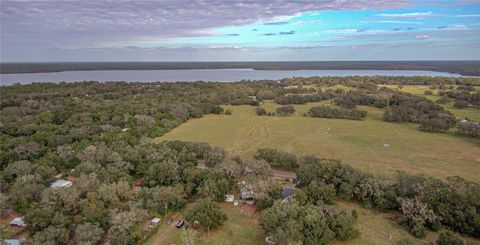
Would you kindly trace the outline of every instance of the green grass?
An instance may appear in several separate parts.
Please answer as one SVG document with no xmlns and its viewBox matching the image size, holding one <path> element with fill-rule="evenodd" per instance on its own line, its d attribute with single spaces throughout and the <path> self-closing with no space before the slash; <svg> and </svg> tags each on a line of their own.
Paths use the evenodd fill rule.
<svg viewBox="0 0 480 245">
<path fill-rule="evenodd" d="M 297 112 L 295 116 L 289 117 L 278 117 L 256 116 L 252 106 L 225 106 L 233 111 L 233 115 L 208 115 L 201 118 L 188 121 L 163 136 L 156 139 L 157 142 L 168 140 L 203 141 L 215 145 L 225 147 L 229 152 L 248 158 L 252 158 L 257 148 L 269 147 L 290 152 L 301 155 L 314 154 L 321 157 L 339 159 L 360 169 L 376 174 L 392 174 L 399 170 L 411 173 L 420 173 L 440 178 L 455 175 L 461 176 L 480 183 L 480 175 L 478 171 L 480 163 L 480 149 L 478 141 L 457 135 L 453 132 L 443 133 L 428 133 L 417 130 L 419 124 L 405 124 L 389 123 L 382 121 L 383 110 L 369 107 L 358 107 L 369 111 L 366 120 L 360 121 L 303 117 L 302 114 L 308 110 L 311 106 L 331 103 L 327 101 L 319 103 L 310 103 L 306 105 L 295 105 Z M 271 102 L 267 102 L 262 105 L 269 111 L 274 111 L 278 105 Z M 384 143 L 390 144 L 390 148 L 383 148 Z M 329 135 L 325 132 L 330 128 Z"/>
</svg>

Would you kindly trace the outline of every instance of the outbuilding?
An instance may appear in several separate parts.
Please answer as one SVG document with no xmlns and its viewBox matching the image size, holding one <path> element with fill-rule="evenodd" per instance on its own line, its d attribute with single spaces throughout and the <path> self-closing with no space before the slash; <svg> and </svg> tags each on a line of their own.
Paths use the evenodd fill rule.
<svg viewBox="0 0 480 245">
<path fill-rule="evenodd" d="M 20 240 L 16 239 L 6 239 L 5 241 L 4 239 L 4 244 L 7 245 L 19 245 L 21 244 Z"/>
<path fill-rule="evenodd" d="M 67 180 L 60 179 L 50 184 L 50 188 L 55 189 L 57 189 L 70 187 L 74 184 L 72 182 Z"/>
<path fill-rule="evenodd" d="M 156 217 L 151 220 L 151 225 L 153 226 L 157 226 L 161 221 L 161 219 Z"/>
<path fill-rule="evenodd" d="M 25 227 L 26 225 L 24 221 L 23 222 L 23 217 L 16 217 L 18 218 L 14 218 L 10 223 L 9 222 L 10 226 L 19 227 Z"/>
<path fill-rule="evenodd" d="M 235 198 L 234 195 L 225 195 L 225 202 L 230 202 L 230 203 L 234 201 Z"/>
</svg>

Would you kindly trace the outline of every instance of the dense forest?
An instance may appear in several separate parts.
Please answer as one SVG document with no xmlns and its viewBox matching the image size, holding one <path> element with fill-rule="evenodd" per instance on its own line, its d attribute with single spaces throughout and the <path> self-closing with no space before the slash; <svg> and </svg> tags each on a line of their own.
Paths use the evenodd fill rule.
<svg viewBox="0 0 480 245">
<path fill-rule="evenodd" d="M 24 217 L 32 244 L 66 244 L 70 241 L 80 244 L 97 244 L 104 240 L 114 244 L 136 244 L 147 236 L 141 224 L 149 218 L 182 208 L 193 198 L 201 198 L 186 215 L 186 220 L 192 223 L 206 216 L 214 218 L 200 220 L 199 225 L 207 229 L 213 229 L 222 225 L 226 218 L 219 210 L 217 202 L 222 201 L 229 191 L 235 188 L 238 178 L 243 177 L 250 183 L 260 215 L 260 222 L 268 237 L 280 245 L 298 241 L 307 244 L 327 243 L 333 240 L 347 240 L 360 235 L 354 227 L 357 215 L 332 205 L 338 200 L 356 201 L 367 207 L 382 210 L 393 210 L 402 214 L 397 221 L 417 237 L 424 237 L 428 230 L 447 229 L 480 238 L 480 185 L 455 176 L 444 180 L 402 173 L 390 178 L 370 175 L 335 160 L 320 159 L 314 156 L 297 157 L 293 154 L 266 148 L 258 150 L 253 161 L 230 155 L 221 148 L 202 143 L 171 141 L 155 144 L 151 139 L 162 135 L 188 120 L 208 114 L 232 114 L 221 105 L 249 105 L 259 115 L 288 116 L 296 112 L 292 105 L 316 101 L 331 100 L 334 107 L 313 107 L 306 116 L 332 118 L 363 119 L 366 113 L 356 106 L 368 106 L 385 109 L 383 120 L 394 123 L 411 122 L 420 124 L 418 129 L 435 133 L 455 128 L 458 133 L 467 137 L 480 137 L 480 124 L 470 119 L 457 118 L 442 106 L 442 101 L 437 102 L 379 85 L 429 85 L 448 101 L 455 101 L 456 106 L 480 107 L 479 78 L 385 77 L 326 78 L 285 78 L 280 81 L 245 81 L 234 83 L 193 82 L 189 83 L 128 83 L 124 82 L 42 83 L 1 87 L 0 110 L 0 171 L 1 201 L 2 212 L 13 212 Z M 299 183 L 291 200 L 281 201 L 282 187 L 270 178 L 273 167 L 297 172 Z M 72 187 L 57 189 L 48 187 L 59 177 L 75 183 Z M 263 100 L 274 100 L 278 105 L 276 112 L 268 112 L 260 107 Z M 441 238 L 445 240 L 454 239 L 454 234 L 443 232 Z M 323 87 L 341 85 L 350 89 Z M 307 84 L 315 87 L 306 89 Z"/>
<path fill-rule="evenodd" d="M 480 76 L 480 61 L 324 61 L 299 61 L 295 62 L 289 61 L 287 62 L 83 62 L 41 63 L 0 63 L 0 73 L 6 74 L 17 73 L 31 73 L 92 70 L 141 70 L 184 69 L 242 69 L 249 68 L 259 70 L 421 70 L 447 72 L 459 74 L 467 76 Z"/>
</svg>

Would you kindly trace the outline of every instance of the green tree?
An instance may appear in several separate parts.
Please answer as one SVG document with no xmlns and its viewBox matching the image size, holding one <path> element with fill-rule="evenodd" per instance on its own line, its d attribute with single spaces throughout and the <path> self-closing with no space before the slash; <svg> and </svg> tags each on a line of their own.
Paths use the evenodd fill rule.
<svg viewBox="0 0 480 245">
<path fill-rule="evenodd" d="M 208 230 L 217 228 L 223 224 L 227 219 L 226 214 L 222 212 L 217 202 L 211 201 L 213 200 L 206 198 L 208 199 L 201 199 L 196 202 L 193 208 L 185 213 L 185 218 L 190 222 L 194 224 L 197 223 L 199 224 Z"/>
</svg>

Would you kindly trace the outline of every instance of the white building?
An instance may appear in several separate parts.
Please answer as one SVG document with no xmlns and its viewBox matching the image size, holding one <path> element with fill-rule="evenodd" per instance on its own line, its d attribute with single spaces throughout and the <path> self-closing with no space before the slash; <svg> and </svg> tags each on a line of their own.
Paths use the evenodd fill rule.
<svg viewBox="0 0 480 245">
<path fill-rule="evenodd" d="M 57 189 L 71 187 L 73 183 L 72 182 L 67 180 L 60 179 L 50 184 L 50 188 L 55 189 Z"/>
</svg>

